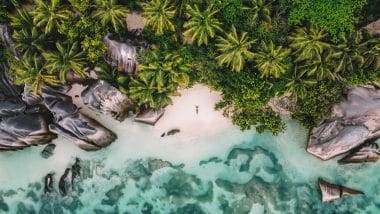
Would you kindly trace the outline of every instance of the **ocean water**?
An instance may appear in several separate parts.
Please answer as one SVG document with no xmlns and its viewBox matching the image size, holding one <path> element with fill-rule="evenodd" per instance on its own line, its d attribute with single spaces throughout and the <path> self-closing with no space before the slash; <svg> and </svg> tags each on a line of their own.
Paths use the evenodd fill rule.
<svg viewBox="0 0 380 214">
<path fill-rule="evenodd" d="M 48 159 L 43 159 L 40 155 L 43 146 L 29 148 L 22 151 L 0 153 L 0 213 L 141 213 L 210 214 L 227 213 L 352 213 L 380 213 L 380 176 L 378 172 L 378 163 L 371 163 L 351 165 L 338 165 L 335 160 L 323 162 L 305 152 L 307 131 L 294 120 L 286 120 L 287 130 L 278 136 L 274 136 L 268 133 L 258 134 L 253 131 L 240 132 L 235 126 L 230 126 L 211 135 L 185 139 L 175 136 L 161 138 L 159 133 L 151 126 L 135 123 L 130 120 L 120 123 L 106 117 L 94 114 L 93 116 L 118 134 L 118 140 L 105 149 L 95 152 L 84 152 L 67 140 L 60 138 L 53 142 L 57 145 L 54 155 Z M 317 181 L 320 177 L 332 182 L 342 184 L 366 193 L 362 196 L 347 197 L 331 203 L 321 203 Z M 76 157 L 81 159 L 81 177 L 72 184 L 67 182 L 68 196 L 62 197 L 58 192 L 58 182 L 65 168 L 72 166 Z M 54 173 L 54 192 L 44 194 L 43 178 L 48 173 Z"/>
</svg>

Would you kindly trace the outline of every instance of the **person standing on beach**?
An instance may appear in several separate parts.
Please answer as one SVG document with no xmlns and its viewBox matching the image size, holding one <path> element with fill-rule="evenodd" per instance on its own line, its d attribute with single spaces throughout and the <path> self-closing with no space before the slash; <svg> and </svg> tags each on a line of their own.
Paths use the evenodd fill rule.
<svg viewBox="0 0 380 214">
<path fill-rule="evenodd" d="M 195 105 L 196 110 L 196 114 L 198 114 L 199 110 L 199 106 L 197 105 Z"/>
</svg>

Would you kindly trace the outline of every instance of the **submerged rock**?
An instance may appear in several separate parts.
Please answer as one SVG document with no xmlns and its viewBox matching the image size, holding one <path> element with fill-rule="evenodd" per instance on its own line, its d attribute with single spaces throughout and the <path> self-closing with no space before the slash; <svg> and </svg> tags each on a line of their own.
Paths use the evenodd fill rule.
<svg viewBox="0 0 380 214">
<path fill-rule="evenodd" d="M 61 195 L 62 197 L 63 195 L 63 197 L 67 195 L 66 183 L 66 179 L 68 175 L 69 171 L 70 173 L 70 168 L 66 168 L 63 175 L 61 177 L 59 181 L 59 191 Z"/>
<path fill-rule="evenodd" d="M 42 95 L 44 104 L 49 111 L 54 115 L 54 123 L 48 127 L 54 132 L 62 135 L 76 143 L 81 148 L 85 150 L 97 150 L 110 144 L 116 139 L 116 135 L 111 131 L 100 124 L 99 122 L 84 115 L 79 112 L 77 107 L 73 104 L 70 97 L 65 94 L 68 89 L 62 88 L 56 88 L 46 87 L 43 91 Z"/>
<path fill-rule="evenodd" d="M 374 162 L 375 162 L 380 159 L 380 150 L 378 144 L 370 142 L 367 143 L 354 150 L 350 154 L 339 160 L 339 163 L 343 164 L 352 163 Z"/>
<path fill-rule="evenodd" d="M 75 180 L 75 179 L 81 176 L 80 170 L 81 172 L 80 159 L 78 158 L 77 157 L 74 164 L 71 168 L 71 180 L 72 190 L 75 190 L 75 184 L 74 186 Z"/>
<path fill-rule="evenodd" d="M 21 149 L 33 145 L 39 145 L 48 143 L 57 137 L 54 133 L 50 132 L 48 125 L 48 120 L 46 116 L 42 114 L 21 114 L 13 117 L 3 118 L 0 122 L 0 150 L 14 150 Z"/>
<path fill-rule="evenodd" d="M 41 152 L 41 156 L 46 159 L 53 155 L 54 153 L 54 149 L 55 151 L 56 145 L 52 143 L 50 144 L 49 144 L 46 146 L 45 147 Z"/>
<path fill-rule="evenodd" d="M 119 121 L 123 121 L 128 115 L 128 111 L 133 107 L 133 103 L 128 99 L 127 95 L 123 94 L 117 89 L 108 83 L 102 80 L 98 80 L 100 81 L 95 81 L 89 85 L 87 87 L 82 93 L 81 96 L 84 104 L 90 108 L 101 113 L 110 115 Z"/>
<path fill-rule="evenodd" d="M 52 173 L 50 173 L 46 175 L 44 179 L 44 192 L 45 194 L 51 192 L 53 189 L 53 176 L 54 174 Z"/>
<path fill-rule="evenodd" d="M 153 109 L 145 109 L 145 110 L 140 112 L 135 118 L 134 120 L 137 122 L 139 122 L 151 125 L 155 125 L 155 124 L 163 115 L 165 110 L 163 109 L 157 109 L 159 110 Z"/>
<path fill-rule="evenodd" d="M 345 187 L 340 185 L 330 183 L 322 179 L 319 179 L 318 181 L 321 193 L 322 198 L 322 202 L 328 202 L 333 201 L 339 199 L 344 196 L 356 195 L 360 195 L 364 194 L 363 192 Z"/>
<path fill-rule="evenodd" d="M 359 146 L 369 139 L 377 139 L 380 135 L 380 91 L 372 86 L 363 86 L 350 89 L 347 95 L 347 100 L 335 106 L 333 112 L 332 119 L 328 119 L 323 121 L 316 127 L 311 130 L 308 144 L 307 151 L 323 160 L 327 160 L 351 150 Z"/>
</svg>

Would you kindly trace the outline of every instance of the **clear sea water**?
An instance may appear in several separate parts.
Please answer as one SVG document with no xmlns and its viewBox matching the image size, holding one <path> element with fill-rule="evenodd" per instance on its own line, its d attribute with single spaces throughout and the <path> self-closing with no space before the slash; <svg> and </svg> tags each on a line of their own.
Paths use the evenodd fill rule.
<svg viewBox="0 0 380 214">
<path fill-rule="evenodd" d="M 296 122 L 291 120 L 287 120 L 287 130 L 278 136 L 274 136 L 268 133 L 258 134 L 253 131 L 242 132 L 235 127 L 231 126 L 213 135 L 201 138 L 179 139 L 175 136 L 161 138 L 154 128 L 147 125 L 134 123 L 129 120 L 121 123 L 100 117 L 100 120 L 119 135 L 119 139 L 107 148 L 96 152 L 84 152 L 67 140 L 60 138 L 53 142 L 57 144 L 54 156 L 44 160 L 40 155 L 43 146 L 29 148 L 22 151 L 0 153 L 0 213 L 147 213 L 181 213 L 194 214 L 209 213 L 213 214 L 228 213 L 380 213 L 380 176 L 378 172 L 378 163 L 371 163 L 340 166 L 334 160 L 323 162 L 305 152 L 307 131 Z M 318 177 L 364 191 L 365 195 L 345 198 L 331 203 L 321 203 L 317 182 Z M 68 181 L 68 196 L 61 197 L 58 190 L 58 181 L 65 168 L 73 164 L 76 156 L 82 160 L 82 172 L 81 179 L 74 183 L 75 192 Z M 55 191 L 47 194 L 43 193 L 43 177 L 50 172 L 55 173 L 54 180 Z"/>
</svg>

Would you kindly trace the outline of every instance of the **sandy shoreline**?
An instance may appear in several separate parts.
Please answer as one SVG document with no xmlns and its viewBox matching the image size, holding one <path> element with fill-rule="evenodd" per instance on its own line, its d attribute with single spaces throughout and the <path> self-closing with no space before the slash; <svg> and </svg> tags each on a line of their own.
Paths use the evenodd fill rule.
<svg viewBox="0 0 380 214">
<path fill-rule="evenodd" d="M 159 136 L 163 133 L 173 129 L 180 129 L 180 133 L 176 133 L 176 140 L 180 139 L 186 141 L 191 140 L 209 135 L 212 135 L 226 128 L 232 124 L 229 119 L 223 116 L 221 111 L 215 111 L 215 104 L 221 100 L 221 93 L 211 90 L 208 86 L 201 84 L 195 84 L 192 88 L 179 90 L 181 96 L 172 97 L 173 104 L 166 107 L 164 115 L 156 124 L 153 128 L 155 135 Z M 93 115 L 95 112 L 91 110 L 84 105 L 80 96 L 85 87 L 75 83 L 72 88 L 67 94 L 72 97 L 74 103 L 79 108 L 81 112 L 87 115 Z M 200 107 L 197 115 L 195 105 Z M 168 136 L 165 138 L 170 138 L 173 136 Z"/>
<path fill-rule="evenodd" d="M 215 111 L 215 104 L 221 100 L 221 95 L 219 92 L 213 91 L 205 85 L 199 84 L 195 84 L 192 88 L 180 90 L 181 96 L 173 97 L 173 104 L 166 107 L 164 116 L 155 124 L 155 129 L 160 133 L 176 128 L 181 130 L 177 137 L 184 139 L 196 138 L 214 134 L 226 128 L 232 124 L 229 119 L 223 116 L 221 111 Z M 196 111 L 196 105 L 200 107 L 197 115 Z"/>
</svg>

